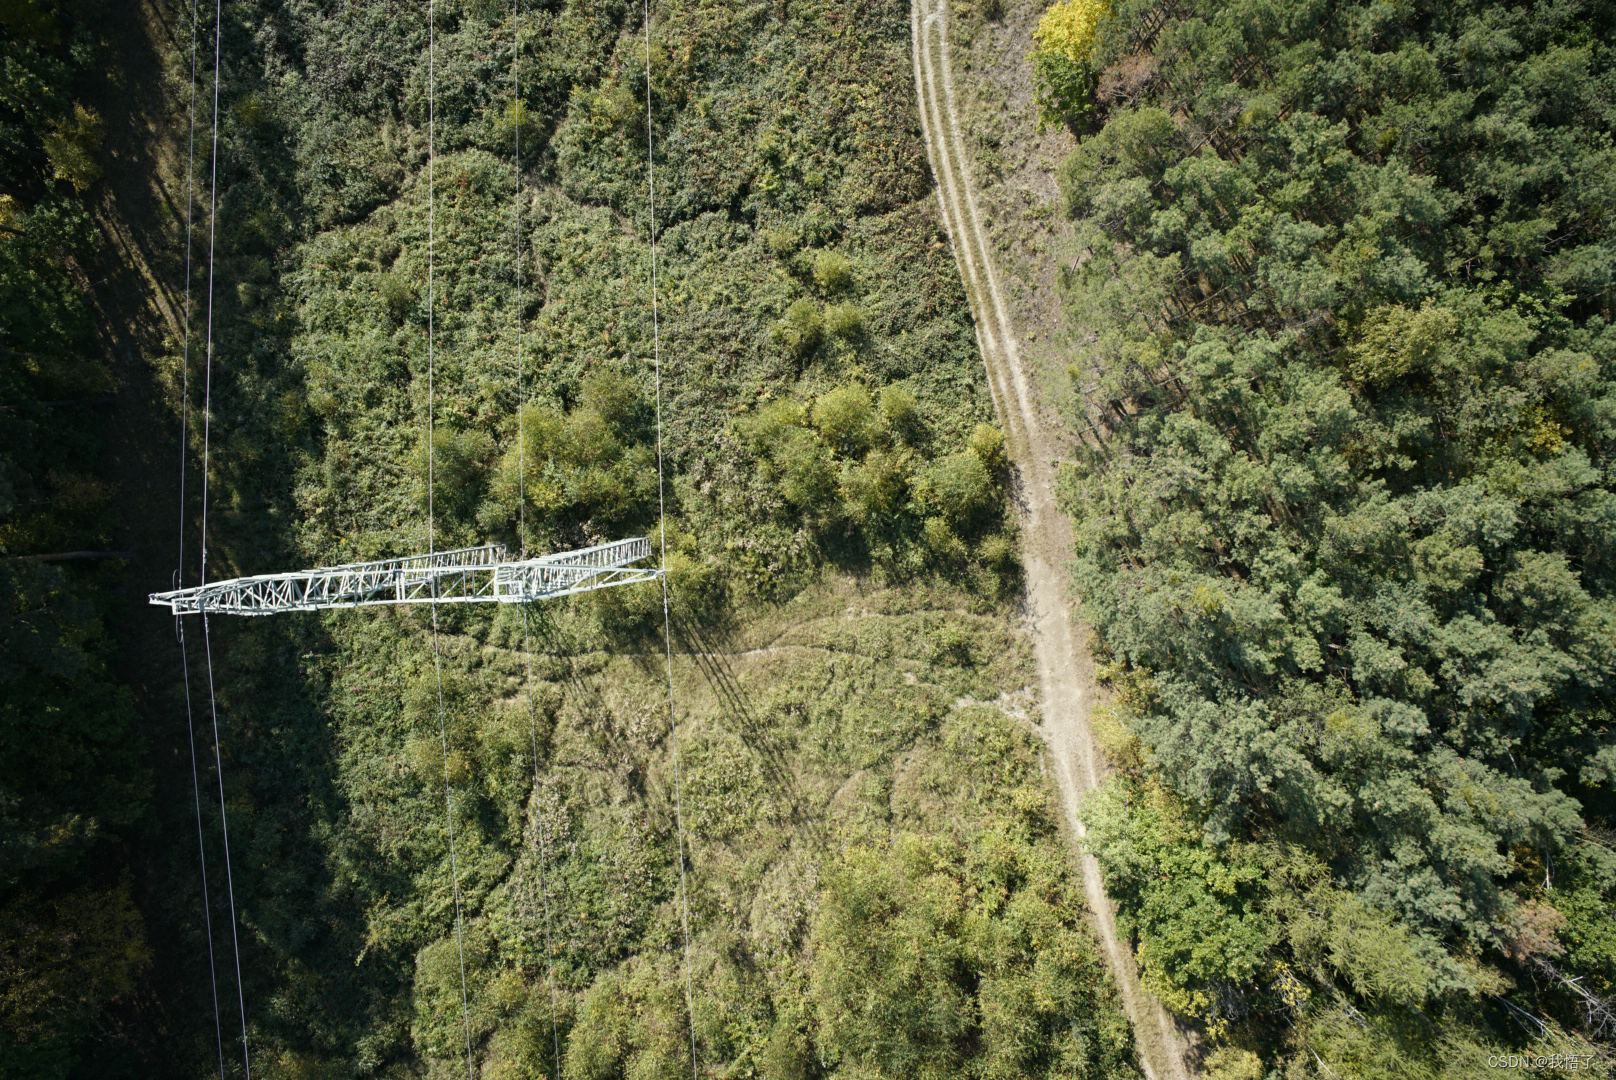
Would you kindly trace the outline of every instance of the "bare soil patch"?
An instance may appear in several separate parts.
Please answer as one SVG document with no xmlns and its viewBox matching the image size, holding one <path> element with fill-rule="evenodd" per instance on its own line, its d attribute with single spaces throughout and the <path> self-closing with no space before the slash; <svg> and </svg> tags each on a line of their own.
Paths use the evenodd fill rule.
<svg viewBox="0 0 1616 1080">
<path fill-rule="evenodd" d="M 1094 858 L 1080 849 L 1084 828 L 1078 812 L 1082 797 L 1097 787 L 1106 766 L 1088 724 L 1089 712 L 1099 693 L 1083 627 L 1073 621 L 1068 594 L 1066 565 L 1072 544 L 1071 526 L 1054 501 L 1059 464 L 1076 442 L 1061 419 L 1068 391 L 1061 345 L 1072 330 L 1064 325 L 1055 280 L 1061 262 L 1073 259 L 1071 233 L 1059 209 L 1054 169 L 1073 143 L 1064 131 L 1039 132 L 1026 56 L 1040 3 L 1013 3 L 995 23 L 968 9 L 962 19 L 968 41 L 956 47 L 950 41 L 952 14 L 948 0 L 913 0 L 911 14 L 917 94 L 938 197 L 975 316 L 978 338 L 1018 482 L 1028 619 L 1042 693 L 1040 732 L 1046 742 L 1098 935 L 1135 1032 L 1141 1066 L 1152 1080 L 1188 1078 L 1185 1040 L 1167 1010 L 1141 987 L 1131 948 L 1117 937 L 1114 913 Z"/>
</svg>

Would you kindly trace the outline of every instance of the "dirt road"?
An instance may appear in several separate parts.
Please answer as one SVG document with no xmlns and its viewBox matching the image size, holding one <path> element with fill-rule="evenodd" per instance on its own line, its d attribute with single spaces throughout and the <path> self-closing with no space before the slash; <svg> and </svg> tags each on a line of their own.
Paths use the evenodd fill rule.
<svg viewBox="0 0 1616 1080">
<path fill-rule="evenodd" d="M 1042 732 L 1050 751 L 1068 824 L 1076 842 L 1085 834 L 1077 809 L 1082 796 L 1095 788 L 1103 774 L 1103 762 L 1087 722 L 1095 691 L 1092 660 L 1070 616 L 1065 565 L 1072 549 L 1071 525 L 1055 504 L 1055 465 L 1067 449 L 1044 420 L 1035 375 L 1023 360 L 1018 335 L 985 232 L 961 128 L 950 59 L 947 0 L 911 0 L 912 39 L 918 102 L 940 204 L 973 310 L 980 345 L 1010 455 L 1019 475 L 1023 558 L 1027 579 L 1028 603 L 1042 697 Z M 1142 990 L 1131 950 L 1117 938 L 1114 915 L 1093 856 L 1080 855 L 1083 884 L 1109 968 L 1113 972 L 1136 1037 L 1140 1062 L 1150 1080 L 1188 1080 L 1184 1043 L 1173 1021 L 1156 999 Z"/>
</svg>

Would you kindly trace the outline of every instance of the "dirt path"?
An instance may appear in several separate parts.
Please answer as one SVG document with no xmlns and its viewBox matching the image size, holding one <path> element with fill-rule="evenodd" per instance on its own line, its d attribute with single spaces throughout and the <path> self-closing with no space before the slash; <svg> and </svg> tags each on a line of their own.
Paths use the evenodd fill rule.
<svg viewBox="0 0 1616 1080">
<path fill-rule="evenodd" d="M 1105 768 L 1086 719 L 1095 695 L 1092 661 L 1070 617 L 1065 564 L 1072 547 L 1071 525 L 1055 504 L 1056 464 L 1069 445 L 1044 410 L 1035 372 L 1022 358 L 1021 343 L 984 224 L 960 123 L 948 38 L 948 0 L 911 0 L 911 23 L 918 102 L 939 200 L 969 297 L 996 407 L 1006 432 L 1007 448 L 1019 474 L 1023 556 L 1027 576 L 1029 612 L 1042 695 L 1042 732 L 1050 751 L 1067 820 L 1076 840 L 1085 834 L 1077 809 L 1082 797 L 1097 786 Z M 1135 1032 L 1141 1066 L 1150 1080 L 1183 1080 L 1189 1076 L 1183 1039 L 1161 1004 L 1141 988 L 1131 949 L 1117 939 L 1114 914 L 1092 855 L 1080 855 L 1083 884 L 1101 942 Z M 1053 293 L 1044 289 L 1040 299 L 1045 307 L 1057 303 Z"/>
</svg>

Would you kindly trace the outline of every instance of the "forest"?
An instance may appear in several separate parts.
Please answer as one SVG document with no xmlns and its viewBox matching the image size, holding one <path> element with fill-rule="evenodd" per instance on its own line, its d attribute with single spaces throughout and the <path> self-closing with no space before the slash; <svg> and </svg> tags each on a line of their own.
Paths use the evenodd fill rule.
<svg viewBox="0 0 1616 1080">
<path fill-rule="evenodd" d="M 1047 122 L 1071 124 L 1080 138 L 1059 179 L 1083 257 L 1062 271 L 1079 423 L 1104 436 L 1063 472 L 1063 497 L 1078 531 L 1073 583 L 1116 696 L 1104 727 L 1116 772 L 1085 810 L 1091 841 L 1152 990 L 1206 1032 L 1208 1076 L 1479 1076 L 1502 1049 L 1608 1068 L 1616 978 L 1616 682 L 1616 327 L 1614 9 L 1600 3 L 1133 2 L 1073 0 L 1041 25 L 1037 58 Z"/>
<path fill-rule="evenodd" d="M 906 6 L 671 3 L 646 14 L 630 4 L 237 0 L 221 7 L 158 6 L 179 198 L 162 219 L 175 317 L 134 373 L 67 364 L 97 343 L 83 294 L 122 176 L 98 177 L 97 74 L 124 54 L 96 0 L 6 6 L 5 233 L 6 508 L 5 945 L 0 951 L 0 1071 L 9 1076 L 567 1076 L 1136 1076 L 1132 1037 L 1096 948 L 1029 720 L 1030 661 L 1006 602 L 1020 585 L 1007 467 L 958 274 L 934 213 L 910 79 Z M 496 541 L 533 553 L 666 530 L 675 664 L 665 683 L 660 594 L 627 587 L 533 608 L 372 609 L 186 625 L 175 647 L 169 618 L 137 603 L 169 579 L 122 583 L 120 560 L 18 561 L 14 556 L 111 547 L 121 515 L 169 518 L 181 583 L 195 584 L 205 544 L 209 579 Z M 120 380 L 144 380 L 174 428 L 186 421 L 184 505 L 114 488 L 92 401 Z M 655 141 L 656 217 L 649 214 L 647 135 Z M 649 254 L 654 227 L 660 264 L 654 329 Z M 124 677 L 142 656 L 173 669 Z"/>
<path fill-rule="evenodd" d="M 87 193 L 100 179 L 101 118 L 74 95 L 95 48 L 82 30 L 37 7 L 7 5 L 0 114 L 0 402 L 0 732 L 0 1076 L 63 1075 L 103 1007 L 132 992 L 151 955 L 123 852 L 152 828 L 151 779 L 136 744 L 132 695 L 114 673 L 115 640 L 109 631 L 120 574 L 114 559 L 69 560 L 60 556 L 110 548 L 116 525 L 98 432 L 116 374 L 96 348 L 91 314 L 83 302 L 84 268 L 92 263 L 97 237 Z"/>
</svg>

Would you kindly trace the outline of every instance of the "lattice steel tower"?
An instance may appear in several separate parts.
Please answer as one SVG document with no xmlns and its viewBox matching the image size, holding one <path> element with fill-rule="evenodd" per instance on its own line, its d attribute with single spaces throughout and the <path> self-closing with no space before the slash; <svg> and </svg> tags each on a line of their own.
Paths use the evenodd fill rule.
<svg viewBox="0 0 1616 1080">
<path fill-rule="evenodd" d="M 175 615 L 201 613 L 264 615 L 281 612 L 420 603 L 523 603 L 658 578 L 661 570 L 631 565 L 651 557 L 651 543 L 647 537 L 635 537 L 602 545 L 509 562 L 504 545 L 487 545 L 417 556 L 218 581 L 191 588 L 149 595 L 151 604 L 171 607 Z"/>
</svg>

